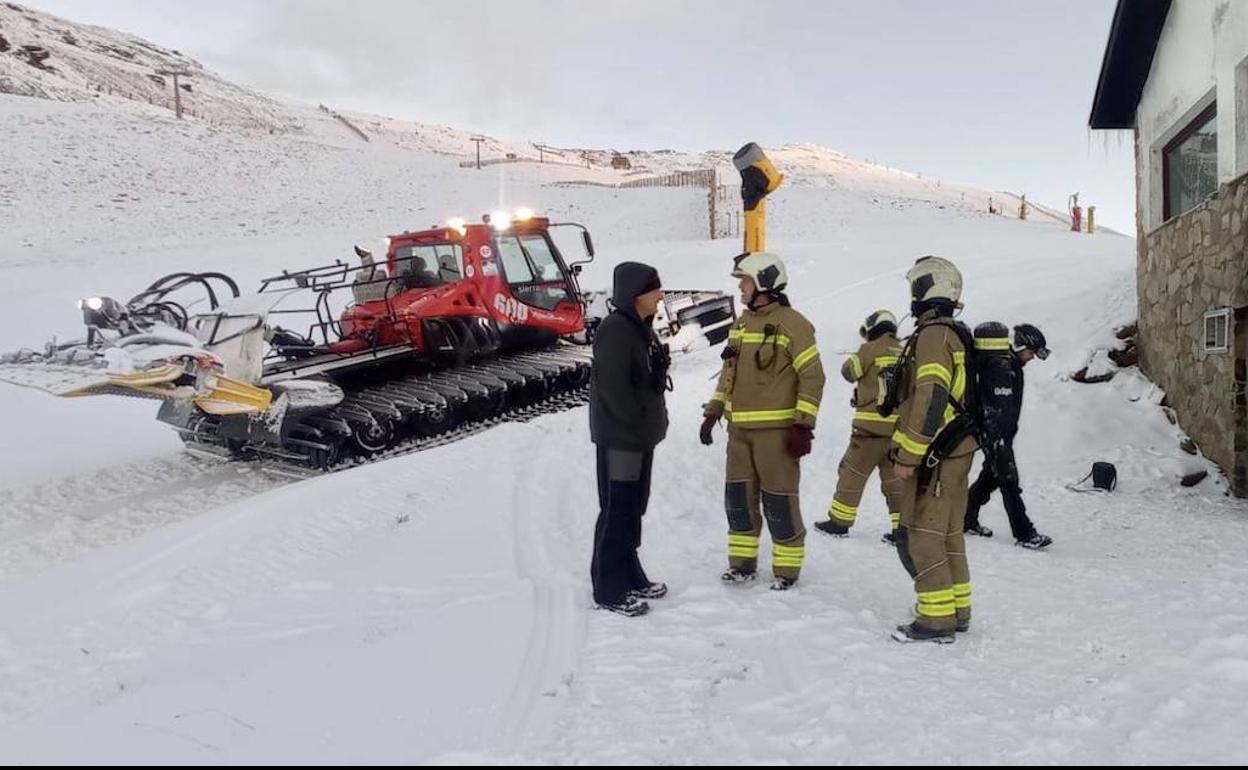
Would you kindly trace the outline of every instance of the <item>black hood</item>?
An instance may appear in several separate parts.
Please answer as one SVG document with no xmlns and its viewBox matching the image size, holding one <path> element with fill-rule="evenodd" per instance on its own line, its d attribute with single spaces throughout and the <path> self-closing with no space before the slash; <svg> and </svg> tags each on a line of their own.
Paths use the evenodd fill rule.
<svg viewBox="0 0 1248 770">
<path fill-rule="evenodd" d="M 637 296 L 661 287 L 661 283 L 656 269 L 646 264 L 635 262 L 623 262 L 615 267 L 613 281 L 612 303 L 617 311 L 636 316 L 635 301 Z"/>
</svg>

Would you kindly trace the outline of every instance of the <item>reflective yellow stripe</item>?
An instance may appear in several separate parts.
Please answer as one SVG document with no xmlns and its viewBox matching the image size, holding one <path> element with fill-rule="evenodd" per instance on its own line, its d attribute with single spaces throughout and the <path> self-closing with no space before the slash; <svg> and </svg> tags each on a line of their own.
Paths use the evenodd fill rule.
<svg viewBox="0 0 1248 770">
<path fill-rule="evenodd" d="M 916 382 L 920 382 L 924 379 L 930 377 L 934 377 L 942 381 L 947 389 L 950 385 L 952 380 L 952 376 L 948 369 L 941 364 L 937 363 L 930 363 L 919 367 L 916 376 Z"/>
<path fill-rule="evenodd" d="M 954 352 L 954 359 L 955 369 L 951 391 L 951 395 L 956 399 L 961 401 L 965 393 L 967 377 L 966 374 L 966 356 L 965 352 Z"/>
<path fill-rule="evenodd" d="M 926 592 L 921 592 L 917 594 L 919 614 L 926 617 L 949 617 L 956 613 L 954 592 L 952 588 Z"/>
<path fill-rule="evenodd" d="M 861 379 L 864 373 L 862 367 L 860 357 L 856 354 L 851 354 L 849 357 L 849 364 L 850 362 L 852 372 L 854 373 L 855 379 Z"/>
<path fill-rule="evenodd" d="M 791 339 L 788 335 L 781 334 L 767 335 L 762 332 L 748 332 L 742 331 L 736 338 L 741 340 L 743 344 L 769 344 L 774 340 L 777 345 L 786 348 L 790 347 L 791 343 Z"/>
<path fill-rule="evenodd" d="M 898 528 L 900 522 L 901 514 L 897 512 L 893 512 L 889 514 L 890 524 L 894 530 Z"/>
<path fill-rule="evenodd" d="M 897 444 L 905 451 L 920 457 L 926 454 L 929 444 L 917 442 L 901 431 L 896 431 L 893 436 L 893 441 Z"/>
<path fill-rule="evenodd" d="M 878 356 L 874 359 L 873 363 L 876 367 L 881 369 L 897 365 L 900 356 L 886 355 L 884 356 Z"/>
<path fill-rule="evenodd" d="M 773 567 L 801 567 L 804 559 L 804 547 L 800 547 L 786 546 L 778 544 L 773 544 Z"/>
<path fill-rule="evenodd" d="M 833 519 L 851 524 L 855 522 L 858 511 L 857 507 L 848 505 L 840 502 L 834 499 L 829 510 L 829 517 Z"/>
<path fill-rule="evenodd" d="M 1004 338 L 976 338 L 974 343 L 977 350 L 987 350 L 994 351 L 1001 350 L 1008 351 L 1010 348 L 1008 339 Z"/>
<path fill-rule="evenodd" d="M 751 534 L 738 534 L 730 532 L 728 536 L 728 556 L 733 557 L 750 559 L 758 557 L 759 537 Z"/>
<path fill-rule="evenodd" d="M 863 421 L 890 424 L 895 424 L 899 418 L 899 414 L 894 414 L 887 417 L 880 415 L 876 412 L 859 410 L 855 412 L 854 419 Z"/>
<path fill-rule="evenodd" d="M 971 598 L 972 592 L 970 583 L 955 583 L 952 588 L 954 595 L 956 608 L 963 609 L 971 607 Z"/>
<path fill-rule="evenodd" d="M 927 453 L 927 444 L 918 442 L 908 436 L 904 432 L 898 431 L 892 435 L 892 441 L 907 452 L 915 454 L 920 457 Z"/>
<path fill-rule="evenodd" d="M 797 355 L 794 360 L 794 368 L 799 371 L 812 361 L 820 356 L 816 345 L 812 345 Z"/>
<path fill-rule="evenodd" d="M 716 391 L 712 396 L 711 401 L 726 402 L 727 398 L 726 394 L 722 392 Z"/>
<path fill-rule="evenodd" d="M 819 406 L 816 404 L 804 399 L 799 399 L 796 406 L 796 411 L 806 414 L 812 417 L 817 417 L 819 410 Z"/>
<path fill-rule="evenodd" d="M 790 420 L 796 417 L 797 409 L 784 409 L 780 410 L 748 411 L 731 412 L 731 421 L 735 423 L 742 423 L 776 421 L 788 419 Z"/>
</svg>

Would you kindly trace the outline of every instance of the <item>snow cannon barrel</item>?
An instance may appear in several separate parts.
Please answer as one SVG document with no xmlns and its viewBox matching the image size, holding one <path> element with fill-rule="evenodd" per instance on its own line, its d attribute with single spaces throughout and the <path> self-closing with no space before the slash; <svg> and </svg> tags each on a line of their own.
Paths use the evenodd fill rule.
<svg viewBox="0 0 1248 770">
<path fill-rule="evenodd" d="M 775 167 L 758 144 L 752 142 L 743 146 L 733 157 L 733 162 L 741 177 L 741 193 L 744 211 L 744 253 L 765 251 L 766 197 L 780 186 L 784 176 Z"/>
</svg>

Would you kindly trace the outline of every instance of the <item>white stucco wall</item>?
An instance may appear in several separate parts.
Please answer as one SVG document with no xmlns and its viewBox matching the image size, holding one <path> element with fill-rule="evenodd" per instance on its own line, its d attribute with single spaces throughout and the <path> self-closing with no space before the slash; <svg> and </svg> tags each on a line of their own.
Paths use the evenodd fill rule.
<svg viewBox="0 0 1248 770">
<path fill-rule="evenodd" d="M 1222 184 L 1248 171 L 1248 0 L 1173 0 L 1137 111 L 1141 155 L 1146 172 L 1142 175 L 1138 211 L 1146 233 L 1162 224 L 1161 150 L 1167 142 L 1216 98 L 1218 141 L 1218 180 Z"/>
</svg>

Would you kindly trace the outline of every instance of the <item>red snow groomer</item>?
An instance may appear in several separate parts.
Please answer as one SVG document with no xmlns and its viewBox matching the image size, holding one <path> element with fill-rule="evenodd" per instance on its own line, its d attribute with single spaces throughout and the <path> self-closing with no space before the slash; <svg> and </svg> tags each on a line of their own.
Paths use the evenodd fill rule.
<svg viewBox="0 0 1248 770">
<path fill-rule="evenodd" d="M 356 247 L 364 264 L 351 284 L 355 303 L 341 315 L 341 339 L 329 346 L 346 353 L 381 345 L 416 348 L 432 358 L 458 363 L 503 349 L 540 346 L 585 332 L 586 319 L 578 281 L 581 263 L 567 264 L 549 236 L 551 222 L 522 209 L 514 215 L 499 213 L 484 216 L 482 224 L 468 224 L 461 220 L 450 220 L 445 227 L 390 236 L 384 267 L 375 266 L 369 253 Z M 332 282 L 342 274 L 337 265 L 327 268 L 280 276 L 265 283 L 262 291 L 285 282 L 315 281 L 327 273 Z M 578 224 L 552 225 L 580 228 L 588 261 L 593 259 L 593 246 L 588 231 Z"/>
<path fill-rule="evenodd" d="M 263 278 L 258 293 L 241 297 L 235 282 L 219 273 L 178 273 L 161 279 L 125 304 L 99 296 L 80 301 L 89 335 L 84 340 L 6 355 L 0 361 L 0 380 L 66 396 L 115 394 L 162 399 L 158 419 L 174 426 L 188 444 L 213 448 L 235 457 L 266 457 L 317 469 L 401 447 L 416 448 L 492 422 L 571 408 L 585 401 L 590 374 L 588 303 L 577 282 L 583 264 L 593 260 L 594 246 L 587 228 L 575 223 L 554 223 L 523 210 L 487 215 L 480 224 L 454 219 L 439 227 L 389 237 L 384 263 L 356 246 L 361 265 L 340 262 Z M 672 292 L 659 326 L 668 334 L 697 330 L 713 339 L 722 336 L 735 316 L 731 298 L 717 292 Z M 582 262 L 567 263 L 549 233 L 558 226 L 579 229 L 586 254 Z M 188 305 L 188 293 L 204 295 Z"/>
</svg>

